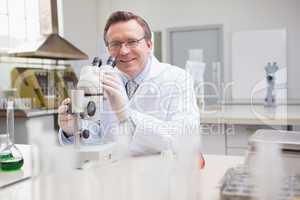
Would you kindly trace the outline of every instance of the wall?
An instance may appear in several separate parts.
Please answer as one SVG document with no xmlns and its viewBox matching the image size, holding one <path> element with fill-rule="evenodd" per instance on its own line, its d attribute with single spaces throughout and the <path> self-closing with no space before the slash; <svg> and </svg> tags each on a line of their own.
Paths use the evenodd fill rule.
<svg viewBox="0 0 300 200">
<path fill-rule="evenodd" d="M 97 30 L 98 19 L 97 12 L 97 0 L 87 0 L 89 1 L 81 0 L 62 0 L 58 1 L 59 7 L 60 19 L 61 17 L 60 26 L 60 34 L 62 35 L 69 41 L 84 52 L 89 55 L 89 60 L 85 61 L 72 61 L 71 63 L 74 67 L 76 72 L 79 73 L 81 66 L 85 65 L 90 63 L 93 58 L 99 54 L 99 44 L 98 40 L 99 36 Z"/>
<path fill-rule="evenodd" d="M 147 20 L 154 31 L 159 30 L 163 31 L 163 60 L 166 60 L 166 34 L 165 30 L 172 27 L 191 26 L 195 26 L 211 24 L 224 24 L 224 61 L 225 81 L 231 82 L 231 41 L 232 33 L 244 30 L 258 30 L 287 28 L 288 62 L 288 95 L 289 99 L 300 98 L 300 85 L 298 79 L 300 72 L 299 62 L 300 42 L 299 38 L 300 34 L 300 0 L 228 0 L 224 1 L 216 0 L 154 0 L 150 1 L 146 0 L 98 0 L 98 13 L 101 13 L 103 17 L 99 18 L 99 26 L 98 30 L 103 30 L 105 21 L 109 13 L 116 10 L 127 10 L 135 12 L 142 16 Z"/>
<path fill-rule="evenodd" d="M 97 28 L 98 34 L 98 41 L 100 46 L 99 47 L 101 57 L 104 58 L 108 55 L 103 39 L 103 32 L 105 24 L 106 21 L 111 13 L 112 9 L 112 4 L 111 0 L 98 0 L 98 5 L 97 9 L 98 15 L 98 24 Z"/>
</svg>

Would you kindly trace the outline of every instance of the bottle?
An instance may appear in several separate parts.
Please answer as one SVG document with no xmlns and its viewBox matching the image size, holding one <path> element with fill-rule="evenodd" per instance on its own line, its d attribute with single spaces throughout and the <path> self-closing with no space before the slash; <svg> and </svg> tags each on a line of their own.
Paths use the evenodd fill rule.
<svg viewBox="0 0 300 200">
<path fill-rule="evenodd" d="M 205 83 L 204 77 L 206 65 L 203 61 L 203 49 L 190 49 L 189 52 L 189 57 L 186 63 L 185 67 L 187 72 L 191 74 L 194 80 L 194 87 L 197 100 L 197 103 L 200 110 L 204 109 L 205 103 L 204 95 L 205 93 L 204 89 Z"/>
</svg>

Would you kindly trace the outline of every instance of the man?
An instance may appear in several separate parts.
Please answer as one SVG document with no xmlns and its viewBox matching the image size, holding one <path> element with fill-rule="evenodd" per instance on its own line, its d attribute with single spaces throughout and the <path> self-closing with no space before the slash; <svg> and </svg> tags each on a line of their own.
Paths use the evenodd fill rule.
<svg viewBox="0 0 300 200">
<path fill-rule="evenodd" d="M 116 124 L 126 124 L 129 136 L 129 149 L 132 154 L 149 154 L 158 153 L 168 150 L 177 151 L 179 142 L 186 136 L 196 135 L 198 138 L 199 114 L 196 104 L 196 100 L 193 88 L 193 82 L 191 76 L 180 68 L 159 62 L 152 54 L 153 45 L 151 39 L 151 32 L 149 27 L 145 20 L 135 14 L 128 12 L 119 11 L 112 13 L 108 20 L 104 30 L 104 40 L 109 52 L 111 56 L 116 58 L 117 62 L 115 73 L 111 72 L 104 73 L 103 86 L 109 102 L 107 109 L 112 111 L 113 117 L 102 116 L 103 121 L 99 135 L 121 135 L 121 129 L 108 128 Z M 59 124 L 61 128 L 59 136 L 62 143 L 72 143 L 74 130 L 70 125 L 73 117 L 66 113 L 67 105 L 71 101 L 67 98 L 59 108 Z"/>
</svg>

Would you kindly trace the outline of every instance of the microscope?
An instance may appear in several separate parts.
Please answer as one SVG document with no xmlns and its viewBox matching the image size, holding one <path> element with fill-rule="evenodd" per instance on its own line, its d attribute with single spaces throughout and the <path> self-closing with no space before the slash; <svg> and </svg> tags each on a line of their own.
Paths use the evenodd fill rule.
<svg viewBox="0 0 300 200">
<path fill-rule="evenodd" d="M 279 68 L 276 62 L 275 61 L 272 65 L 270 62 L 265 66 L 266 75 L 267 87 L 267 91 L 265 99 L 265 106 L 268 107 L 274 107 L 276 103 L 274 88 L 275 88 L 275 74 L 278 70 Z"/>
<path fill-rule="evenodd" d="M 116 60 L 110 56 L 105 65 L 102 65 L 102 61 L 98 57 L 94 57 L 93 61 L 91 66 L 86 66 L 82 68 L 77 86 L 77 89 L 71 92 L 71 103 L 67 112 L 73 114 L 75 118 L 75 130 L 77 130 L 75 134 L 75 145 L 79 145 L 81 139 L 81 144 L 94 144 L 101 143 L 101 139 L 103 138 L 103 134 L 100 130 L 101 126 L 101 119 L 100 115 L 103 110 L 103 101 L 105 101 L 103 87 L 102 88 L 103 71 L 112 70 L 116 64 Z"/>
</svg>

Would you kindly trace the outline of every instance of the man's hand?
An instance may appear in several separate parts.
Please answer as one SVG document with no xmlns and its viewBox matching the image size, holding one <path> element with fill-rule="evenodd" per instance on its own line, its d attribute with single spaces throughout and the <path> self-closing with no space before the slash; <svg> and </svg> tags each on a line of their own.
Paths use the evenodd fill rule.
<svg viewBox="0 0 300 200">
<path fill-rule="evenodd" d="M 120 79 L 116 73 L 117 72 L 109 71 L 105 71 L 103 75 L 103 85 L 104 91 L 108 98 L 111 106 L 116 115 L 120 122 L 121 122 L 125 121 L 128 117 L 129 116 L 128 109 L 128 98 L 124 87 Z"/>
<path fill-rule="evenodd" d="M 72 136 L 75 131 L 74 124 L 74 116 L 71 116 L 73 115 L 67 113 L 68 108 L 68 104 L 70 104 L 71 100 L 72 99 L 68 98 L 64 100 L 63 100 L 62 104 L 59 106 L 58 111 L 58 123 L 60 127 L 68 136 Z"/>
</svg>

